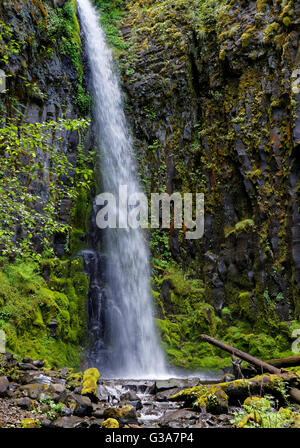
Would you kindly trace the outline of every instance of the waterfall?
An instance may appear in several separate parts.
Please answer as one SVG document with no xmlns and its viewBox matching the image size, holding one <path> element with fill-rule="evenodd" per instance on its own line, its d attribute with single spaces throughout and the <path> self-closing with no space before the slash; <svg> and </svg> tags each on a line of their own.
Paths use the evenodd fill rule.
<svg viewBox="0 0 300 448">
<path fill-rule="evenodd" d="M 164 377 L 166 373 L 165 361 L 156 331 L 150 289 L 150 272 L 148 248 L 142 229 L 104 229 L 103 234 L 103 244 L 102 249 L 105 259 L 105 291 L 101 291 L 99 278 L 95 279 L 95 272 L 100 271 L 97 266 L 93 276 L 93 298 L 97 297 L 97 304 L 92 306 L 92 325 L 98 329 L 93 333 L 98 336 L 90 363 L 95 364 L 105 376 L 128 378 Z M 118 199 L 119 185 L 128 186 L 128 194 L 140 192 L 137 179 L 132 140 L 126 122 L 123 106 L 122 95 L 114 65 L 113 55 L 106 42 L 105 35 L 100 25 L 100 18 L 95 8 L 89 0 L 77 0 L 78 8 L 91 74 L 92 91 L 94 98 L 94 118 L 100 150 L 100 175 L 103 191 L 111 193 Z M 96 254 L 87 253 L 86 258 L 98 265 Z"/>
</svg>

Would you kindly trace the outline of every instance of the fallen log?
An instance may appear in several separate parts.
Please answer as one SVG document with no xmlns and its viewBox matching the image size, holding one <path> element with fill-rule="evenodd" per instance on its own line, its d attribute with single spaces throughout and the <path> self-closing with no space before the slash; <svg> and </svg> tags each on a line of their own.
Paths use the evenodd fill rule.
<svg viewBox="0 0 300 448">
<path fill-rule="evenodd" d="M 290 399 L 300 405 L 300 376 L 292 372 L 286 372 L 279 375 L 270 374 L 259 375 L 249 379 L 241 379 L 232 381 L 225 383 L 221 383 L 213 385 L 201 385 L 191 388 L 182 390 L 173 396 L 169 397 L 170 401 L 179 401 L 184 402 L 184 406 L 199 408 L 202 402 L 201 398 L 205 395 L 207 397 L 211 394 L 216 394 L 216 391 L 221 390 L 227 394 L 229 405 L 241 405 L 248 396 L 263 396 L 267 394 L 270 394 L 279 399 L 283 406 L 285 403 L 284 389 L 287 384 L 289 391 Z"/>
<path fill-rule="evenodd" d="M 276 367 L 269 364 L 246 353 L 233 347 L 207 335 L 201 333 L 200 337 L 201 339 L 226 351 L 238 357 L 239 358 L 244 360 L 259 367 L 263 373 L 265 371 L 275 374 L 280 374 L 281 370 Z"/>
<path fill-rule="evenodd" d="M 300 366 L 300 356 L 296 356 L 294 357 L 284 358 L 274 359 L 268 360 L 267 363 L 273 366 L 278 368 L 291 367 L 295 367 Z"/>
</svg>

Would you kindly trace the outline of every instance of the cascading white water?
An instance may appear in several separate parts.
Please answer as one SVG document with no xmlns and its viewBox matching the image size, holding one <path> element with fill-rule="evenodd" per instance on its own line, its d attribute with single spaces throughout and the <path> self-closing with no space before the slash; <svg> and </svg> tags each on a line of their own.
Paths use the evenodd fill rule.
<svg viewBox="0 0 300 448">
<path fill-rule="evenodd" d="M 105 364 L 104 369 L 109 376 L 138 378 L 163 377 L 167 375 L 163 353 L 156 332 L 149 281 L 150 276 L 148 248 L 142 230 L 124 229 L 106 229 L 104 235 L 104 251 L 106 255 L 106 271 L 107 289 L 105 295 L 105 327 L 107 332 L 106 345 L 98 355 L 100 365 Z M 106 43 L 105 34 L 101 28 L 98 13 L 89 0 L 77 0 L 79 15 L 84 36 L 91 74 L 95 105 L 94 116 L 101 152 L 101 176 L 103 191 L 111 193 L 118 199 L 119 185 L 127 185 L 129 195 L 140 191 L 136 176 L 136 165 L 133 157 L 132 142 L 127 126 L 123 108 L 122 94 L 114 67 L 113 55 Z"/>
</svg>

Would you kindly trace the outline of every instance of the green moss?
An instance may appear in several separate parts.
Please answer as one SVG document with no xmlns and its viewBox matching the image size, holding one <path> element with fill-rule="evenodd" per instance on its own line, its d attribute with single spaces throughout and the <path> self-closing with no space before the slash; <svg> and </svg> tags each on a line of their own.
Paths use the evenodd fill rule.
<svg viewBox="0 0 300 448">
<path fill-rule="evenodd" d="M 81 84 L 78 85 L 77 96 L 76 101 L 78 106 L 80 110 L 83 114 L 87 114 L 90 108 L 92 102 L 92 98 L 91 96 Z"/>
<path fill-rule="evenodd" d="M 238 222 L 233 229 L 230 229 L 225 232 L 225 238 L 227 238 L 232 234 L 238 234 L 242 232 L 247 232 L 252 231 L 255 225 L 253 219 L 245 219 L 243 220 Z"/>
<path fill-rule="evenodd" d="M 108 418 L 110 419 L 106 419 L 102 424 L 102 427 L 105 428 L 119 428 L 119 424 L 117 420 L 112 418 Z"/>
<path fill-rule="evenodd" d="M 91 396 L 92 395 L 97 397 L 97 387 L 98 379 L 100 378 L 100 374 L 97 368 L 91 368 L 86 370 L 85 371 L 83 375 L 83 387 L 81 393 L 83 395 L 87 395 Z"/>
<path fill-rule="evenodd" d="M 279 29 L 279 25 L 277 22 L 273 22 L 266 27 L 263 32 L 265 42 L 270 42 L 274 36 L 275 36 Z"/>
<path fill-rule="evenodd" d="M 36 359 L 45 357 L 54 367 L 60 367 L 68 365 L 78 368 L 80 363 L 80 347 L 84 340 L 86 324 L 85 303 L 88 286 L 88 281 L 82 270 L 82 262 L 76 259 L 71 262 L 55 260 L 46 260 L 41 263 L 17 261 L 13 264 L 4 262 L 0 272 L 0 297 L 2 297 L 2 304 L 0 312 L 0 327 L 5 331 L 8 349 L 21 356 L 28 356 Z M 51 336 L 49 324 L 56 319 L 57 325 L 55 337 Z M 40 274 L 46 271 L 50 272 L 48 284 Z"/>
<path fill-rule="evenodd" d="M 124 0 L 94 0 L 94 2 L 98 7 L 100 11 L 100 20 L 103 28 L 106 34 L 106 38 L 108 42 L 113 48 L 119 52 L 122 52 L 127 46 L 125 42 L 118 26 L 124 14 Z"/>
<path fill-rule="evenodd" d="M 282 20 L 283 24 L 287 27 L 289 27 L 291 23 L 291 19 L 289 17 L 285 16 Z"/>
</svg>

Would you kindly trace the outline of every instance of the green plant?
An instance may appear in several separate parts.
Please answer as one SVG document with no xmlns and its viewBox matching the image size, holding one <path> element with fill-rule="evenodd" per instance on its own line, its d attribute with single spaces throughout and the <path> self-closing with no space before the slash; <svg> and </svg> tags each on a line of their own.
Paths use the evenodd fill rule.
<svg viewBox="0 0 300 448">
<path fill-rule="evenodd" d="M 109 44 L 119 51 L 122 51 L 127 48 L 127 46 L 120 32 L 118 25 L 124 13 L 122 9 L 120 8 L 124 6 L 124 0 L 93 0 L 98 7 L 100 12 L 100 20 L 103 28 L 106 34 L 106 38 Z"/>
<path fill-rule="evenodd" d="M 10 57 L 13 56 L 18 55 L 21 49 L 22 45 L 13 38 L 13 34 L 10 26 L 6 24 L 2 21 L 0 21 L 0 62 L 2 62 L 6 64 L 8 64 Z"/>
<path fill-rule="evenodd" d="M 80 84 L 78 84 L 77 94 L 76 101 L 79 108 L 82 113 L 87 113 L 90 107 L 92 100 L 92 98 L 89 92 L 87 92 L 85 88 Z"/>
<path fill-rule="evenodd" d="M 281 395 L 284 400 L 285 404 L 288 405 L 289 403 L 289 390 L 290 388 L 288 382 L 287 382 L 283 380 L 277 385 L 276 389 Z"/>
<path fill-rule="evenodd" d="M 47 405 L 49 409 L 46 413 L 47 417 L 51 420 L 55 420 L 57 418 L 57 414 L 62 414 L 63 412 L 63 403 L 55 403 L 51 398 L 51 397 L 44 394 L 41 394 L 40 399 L 40 403 L 43 404 Z"/>
<path fill-rule="evenodd" d="M 238 427 L 247 428 L 254 428 L 258 427 L 265 428 L 282 428 L 291 426 L 294 423 L 295 417 L 294 413 L 289 409 L 283 408 L 276 410 L 273 406 L 273 397 L 269 396 L 265 396 L 256 400 L 250 399 L 248 404 L 244 403 L 241 411 L 233 413 L 234 417 L 231 421 L 232 424 Z"/>
<path fill-rule="evenodd" d="M 153 256 L 153 264 L 162 267 L 167 267 L 171 259 L 171 254 L 169 244 L 169 238 L 167 233 L 159 229 L 152 229 L 151 233 L 151 237 L 150 246 Z"/>
<path fill-rule="evenodd" d="M 0 252 L 4 255 L 10 254 L 15 255 L 29 256 L 39 259 L 41 254 L 34 251 L 38 240 L 47 251 L 50 247 L 49 242 L 55 233 L 65 233 L 69 226 L 59 221 L 58 216 L 59 206 L 64 198 L 76 199 L 80 188 L 87 188 L 91 182 L 93 171 L 79 161 L 78 167 L 71 163 L 63 150 L 59 149 L 62 137 L 52 138 L 57 133 L 63 131 L 79 131 L 84 129 L 90 124 L 87 120 L 61 120 L 54 122 L 27 124 L 20 126 L 14 121 L 2 121 L 3 127 L 0 132 Z M 48 184 L 48 194 L 46 198 L 34 192 L 30 185 L 34 182 L 43 182 Z M 48 159 L 48 168 L 45 172 L 44 159 Z"/>
</svg>

